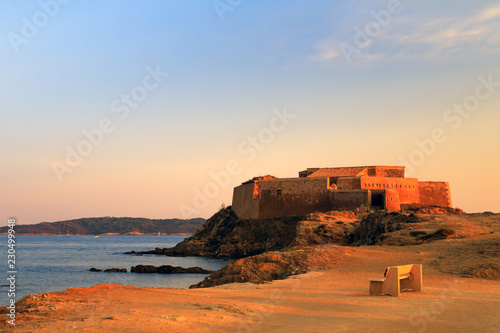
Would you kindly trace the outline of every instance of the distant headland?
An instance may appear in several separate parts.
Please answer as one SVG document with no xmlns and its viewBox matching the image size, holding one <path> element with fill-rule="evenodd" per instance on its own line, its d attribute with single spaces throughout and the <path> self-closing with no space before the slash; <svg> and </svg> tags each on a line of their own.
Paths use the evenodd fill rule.
<svg viewBox="0 0 500 333">
<path fill-rule="evenodd" d="M 206 220 L 202 218 L 184 219 L 156 219 L 123 217 L 94 217 L 52 222 L 42 222 L 37 224 L 23 225 L 16 225 L 16 234 L 35 235 L 141 235 L 150 234 L 177 235 L 189 235 L 194 233 L 198 227 L 204 224 Z M 0 234 L 7 234 L 7 227 L 0 227 Z"/>
</svg>

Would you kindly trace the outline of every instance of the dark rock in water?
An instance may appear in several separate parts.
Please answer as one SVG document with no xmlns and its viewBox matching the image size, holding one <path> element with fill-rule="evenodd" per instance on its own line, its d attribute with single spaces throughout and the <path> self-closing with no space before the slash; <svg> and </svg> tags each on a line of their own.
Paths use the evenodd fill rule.
<svg viewBox="0 0 500 333">
<path fill-rule="evenodd" d="M 127 271 L 127 269 L 123 268 L 117 268 L 105 269 L 104 271 L 100 269 L 97 269 L 93 267 L 89 269 L 89 271 L 94 272 L 105 272 L 109 273 L 109 272 L 126 273 Z"/>
<path fill-rule="evenodd" d="M 183 273 L 194 274 L 211 274 L 213 271 L 203 269 L 199 267 L 193 267 L 185 268 L 177 266 L 163 265 L 158 267 L 150 265 L 138 265 L 131 267 L 131 272 L 138 273 L 150 273 L 173 274 Z"/>
<path fill-rule="evenodd" d="M 149 265 L 138 265 L 136 266 L 132 266 L 130 270 L 131 272 L 136 273 L 157 273 L 157 269 L 159 269 L 155 266 Z"/>
<path fill-rule="evenodd" d="M 112 269 L 107 269 L 103 271 L 106 272 L 112 272 L 123 273 L 127 273 L 127 269 L 123 268 L 119 269 L 121 268 L 110 268 Z"/>
<path fill-rule="evenodd" d="M 130 251 L 131 252 L 126 252 L 123 254 L 127 254 L 139 256 L 143 256 L 143 253 L 142 252 Z"/>
</svg>

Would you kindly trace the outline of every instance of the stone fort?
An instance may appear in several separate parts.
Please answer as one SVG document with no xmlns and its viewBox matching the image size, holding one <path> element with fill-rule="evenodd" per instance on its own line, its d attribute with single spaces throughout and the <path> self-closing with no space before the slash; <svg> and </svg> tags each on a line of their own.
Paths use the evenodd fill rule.
<svg viewBox="0 0 500 333">
<path fill-rule="evenodd" d="M 403 204 L 417 204 L 447 207 L 452 207 L 449 184 L 445 182 L 420 181 L 415 178 L 405 178 L 405 166 L 362 166 L 360 167 L 320 168 L 310 168 L 299 172 L 299 178 L 278 178 L 269 175 L 256 177 L 242 184 L 234 189 L 232 207 L 236 214 L 243 219 L 259 219 L 286 216 L 303 215 L 315 212 L 324 212 L 334 210 L 351 210 L 363 207 L 374 209 L 384 209 L 390 212 L 400 210 Z"/>
</svg>

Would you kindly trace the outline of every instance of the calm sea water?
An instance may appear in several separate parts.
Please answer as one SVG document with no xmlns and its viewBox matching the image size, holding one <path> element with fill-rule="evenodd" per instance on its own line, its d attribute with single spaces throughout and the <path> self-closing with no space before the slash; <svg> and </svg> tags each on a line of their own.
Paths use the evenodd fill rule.
<svg viewBox="0 0 500 333">
<path fill-rule="evenodd" d="M 89 287 L 99 284 L 117 283 L 123 285 L 146 287 L 186 288 L 193 284 L 200 282 L 207 275 L 201 274 L 152 274 L 88 272 L 92 266 L 99 269 L 116 268 L 126 268 L 130 273 L 130 267 L 141 264 L 158 266 L 167 265 L 187 267 L 198 266 L 205 269 L 216 270 L 227 264 L 230 260 L 204 258 L 200 257 L 173 257 L 146 255 L 142 256 L 125 255 L 120 253 L 134 250 L 139 251 L 151 250 L 157 247 L 172 247 L 188 236 L 101 236 L 97 239 L 92 236 L 25 236 L 21 235 L 16 237 L 16 301 L 24 295 L 58 291 L 76 287 Z M 3 272 L 0 276 L 6 276 L 0 284 L 0 305 L 7 305 L 8 297 L 7 235 L 0 235 L 1 260 L 0 265 Z"/>
</svg>

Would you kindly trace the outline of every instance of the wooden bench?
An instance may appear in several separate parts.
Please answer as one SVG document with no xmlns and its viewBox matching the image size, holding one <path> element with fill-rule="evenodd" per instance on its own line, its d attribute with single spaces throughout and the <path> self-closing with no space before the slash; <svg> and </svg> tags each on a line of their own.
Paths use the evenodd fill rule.
<svg viewBox="0 0 500 333">
<path fill-rule="evenodd" d="M 422 291 L 422 264 L 411 264 L 409 265 L 387 267 L 384 277 L 370 279 L 370 295 L 383 295 L 400 296 L 401 289 L 402 290 L 410 289 L 414 291 Z"/>
</svg>

